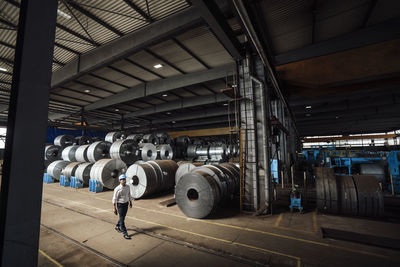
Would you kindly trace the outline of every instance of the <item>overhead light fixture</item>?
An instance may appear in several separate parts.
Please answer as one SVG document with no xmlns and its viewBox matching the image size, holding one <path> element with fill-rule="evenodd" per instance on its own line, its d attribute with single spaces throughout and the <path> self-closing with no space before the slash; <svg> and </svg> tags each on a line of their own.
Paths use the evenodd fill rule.
<svg viewBox="0 0 400 267">
<path fill-rule="evenodd" d="M 165 113 L 168 115 L 169 115 L 172 113 L 170 112 Z"/>
<path fill-rule="evenodd" d="M 0 67 L 0 71 L 6 71 L 8 70 L 2 67 Z"/>
<path fill-rule="evenodd" d="M 118 110 L 120 109 L 115 109 L 116 112 L 120 111 Z"/>
<path fill-rule="evenodd" d="M 223 106 L 228 106 L 228 103 L 224 103 Z"/>
<path fill-rule="evenodd" d="M 163 67 L 163 65 L 161 64 L 157 64 L 153 66 L 154 68 L 158 69 Z"/>
<path fill-rule="evenodd" d="M 59 9 L 57 9 L 57 14 L 62 17 L 69 20 L 69 19 L 73 18 L 68 14 Z"/>
<path fill-rule="evenodd" d="M 307 117 L 310 117 L 312 115 L 308 113 L 304 115 Z"/>
<path fill-rule="evenodd" d="M 172 121 L 173 124 L 177 123 L 175 122 L 177 121 Z"/>
<path fill-rule="evenodd" d="M 338 116 L 334 117 L 337 119 L 340 117 Z"/>
<path fill-rule="evenodd" d="M 163 94 L 162 97 L 167 97 L 169 95 L 167 94 Z"/>
<path fill-rule="evenodd" d="M 310 105 L 305 107 L 307 109 L 311 109 L 313 107 Z"/>
<path fill-rule="evenodd" d="M 90 91 L 91 90 L 87 89 L 83 91 L 86 93 L 89 93 Z"/>
</svg>

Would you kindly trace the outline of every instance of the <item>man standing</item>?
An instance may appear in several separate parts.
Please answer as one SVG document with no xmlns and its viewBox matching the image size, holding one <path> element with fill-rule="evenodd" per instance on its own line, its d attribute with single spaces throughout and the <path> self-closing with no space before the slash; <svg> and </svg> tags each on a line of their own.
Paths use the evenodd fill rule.
<svg viewBox="0 0 400 267">
<path fill-rule="evenodd" d="M 126 186 L 126 176 L 127 175 L 123 174 L 119 176 L 119 180 L 120 184 L 114 190 L 113 198 L 112 199 L 113 207 L 113 211 L 115 215 L 119 214 L 119 220 L 115 228 L 115 230 L 121 233 L 122 232 L 125 239 L 131 239 L 131 238 L 127 233 L 124 220 L 127 213 L 128 207 L 128 201 L 129 203 L 129 207 L 132 208 L 132 199 L 129 186 Z"/>
</svg>

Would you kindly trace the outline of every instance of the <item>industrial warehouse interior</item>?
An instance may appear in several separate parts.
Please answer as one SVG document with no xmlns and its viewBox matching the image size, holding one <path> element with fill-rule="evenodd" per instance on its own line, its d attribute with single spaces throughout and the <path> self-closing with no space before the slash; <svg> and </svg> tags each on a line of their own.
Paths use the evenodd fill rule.
<svg viewBox="0 0 400 267">
<path fill-rule="evenodd" d="M 0 266 L 296 266 L 400 266 L 400 1 L 390 0 L 0 0 Z"/>
</svg>

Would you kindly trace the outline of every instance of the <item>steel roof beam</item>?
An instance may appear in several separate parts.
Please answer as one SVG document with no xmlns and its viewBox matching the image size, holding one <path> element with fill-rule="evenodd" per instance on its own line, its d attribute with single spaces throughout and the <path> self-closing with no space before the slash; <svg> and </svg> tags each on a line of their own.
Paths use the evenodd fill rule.
<svg viewBox="0 0 400 267">
<path fill-rule="evenodd" d="M 228 115 L 228 110 L 225 106 L 224 108 L 206 109 L 189 113 L 180 114 L 176 116 L 172 116 L 165 118 L 156 119 L 152 120 L 152 124 L 156 124 L 175 121 L 182 121 L 195 119 L 199 119 L 213 117 L 219 116 Z M 234 111 L 230 110 L 231 114 Z"/>
<path fill-rule="evenodd" d="M 193 5 L 200 11 L 201 15 L 210 27 L 212 31 L 231 56 L 235 59 L 241 59 L 243 56 L 241 52 L 241 45 L 231 28 L 227 22 L 223 14 L 216 3 L 212 0 L 192 0 Z"/>
<path fill-rule="evenodd" d="M 135 11 L 141 16 L 148 22 L 152 22 L 154 20 L 149 16 L 151 15 L 147 14 L 142 10 L 135 4 L 130 0 L 123 0 L 125 3 Z"/>
<path fill-rule="evenodd" d="M 392 40 L 398 39 L 400 34 L 400 18 L 396 18 L 373 26 L 361 29 L 356 32 L 349 33 L 332 39 L 313 44 L 313 45 L 306 46 L 293 51 L 281 54 L 275 56 L 275 65 L 283 65 L 289 63 L 326 55 L 361 47 Z"/>
<path fill-rule="evenodd" d="M 149 82 L 144 84 L 140 84 L 116 94 L 108 97 L 106 99 L 96 102 L 85 107 L 86 110 L 90 110 L 102 108 L 113 105 L 130 101 L 147 96 L 163 93 L 172 90 L 183 87 L 201 83 L 206 81 L 218 79 L 224 77 L 226 77 L 226 73 L 234 68 L 234 65 L 230 64 L 208 70 L 201 71 L 193 73 L 178 75 L 164 79 L 157 80 Z"/>
<path fill-rule="evenodd" d="M 188 8 L 184 10 L 159 21 L 157 21 L 139 30 L 133 32 L 86 53 L 81 55 L 79 59 L 74 60 L 61 69 L 53 73 L 52 80 L 52 88 L 66 82 L 74 79 L 85 73 L 89 72 L 111 63 L 128 55 L 138 51 L 150 45 L 180 33 L 201 23 L 202 21 L 200 16 L 195 8 Z"/>
</svg>

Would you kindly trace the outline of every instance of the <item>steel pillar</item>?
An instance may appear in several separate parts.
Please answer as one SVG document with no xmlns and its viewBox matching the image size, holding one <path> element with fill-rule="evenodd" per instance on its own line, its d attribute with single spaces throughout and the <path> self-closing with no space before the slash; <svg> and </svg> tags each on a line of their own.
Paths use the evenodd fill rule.
<svg viewBox="0 0 400 267">
<path fill-rule="evenodd" d="M 0 262 L 2 266 L 37 266 L 40 226 L 43 168 L 44 164 L 43 153 L 46 137 L 46 132 L 49 94 L 51 81 L 53 52 L 58 1 L 50 0 L 22 0 L 20 11 L 10 103 L 1 188 L 0 233 Z"/>
</svg>

